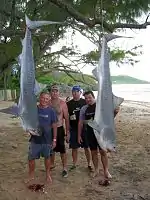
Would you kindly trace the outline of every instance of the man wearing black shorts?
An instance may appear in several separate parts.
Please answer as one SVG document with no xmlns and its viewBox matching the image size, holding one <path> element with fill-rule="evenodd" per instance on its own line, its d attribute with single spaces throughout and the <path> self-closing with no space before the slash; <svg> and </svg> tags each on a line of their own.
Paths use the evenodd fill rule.
<svg viewBox="0 0 150 200">
<path fill-rule="evenodd" d="M 73 99 L 68 102 L 67 103 L 69 115 L 70 125 L 70 142 L 69 146 L 72 150 L 72 152 L 73 166 L 69 169 L 71 170 L 76 168 L 77 161 L 78 157 L 78 148 L 80 147 L 84 148 L 86 157 L 88 164 L 88 168 L 91 172 L 92 169 L 91 164 L 91 155 L 88 146 L 87 140 L 84 134 L 84 131 L 82 131 L 81 138 L 78 138 L 78 125 L 80 109 L 86 104 L 85 100 L 82 98 L 80 98 L 81 93 L 81 89 L 80 86 L 74 86 L 72 89 L 72 93 Z"/>
<path fill-rule="evenodd" d="M 107 152 L 106 152 L 99 147 L 101 146 L 99 146 L 93 130 L 87 123 L 86 126 L 86 133 L 89 146 L 91 151 L 93 163 L 95 168 L 95 175 L 97 175 L 99 174 L 98 157 L 98 148 L 101 156 L 101 161 L 103 166 L 104 174 L 104 181 L 102 181 L 102 184 L 105 184 L 111 177 L 111 176 L 108 169 L 108 161 Z M 82 132 L 84 122 L 88 121 L 89 120 L 94 119 L 95 113 L 96 104 L 94 95 L 92 91 L 88 91 L 84 93 L 85 100 L 87 105 L 83 106 L 81 110 L 80 109 L 79 126 L 78 133 L 80 138 L 80 136 Z M 118 109 L 116 109 L 114 113 L 115 117 L 117 115 Z"/>
<path fill-rule="evenodd" d="M 62 175 L 63 177 L 67 177 L 68 176 L 67 167 L 67 158 L 65 144 L 65 139 L 68 143 L 69 137 L 69 124 L 68 109 L 66 104 L 63 100 L 59 98 L 59 88 L 57 85 L 53 85 L 52 84 L 50 93 L 51 95 L 51 100 L 50 105 L 56 112 L 58 120 L 57 125 L 57 134 L 56 147 L 54 148 L 54 152 L 52 156 L 51 157 L 51 164 L 52 168 L 54 168 L 55 156 L 55 152 L 59 152 L 61 157 L 63 168 Z M 64 128 L 64 121 L 65 123 L 65 131 Z"/>
</svg>

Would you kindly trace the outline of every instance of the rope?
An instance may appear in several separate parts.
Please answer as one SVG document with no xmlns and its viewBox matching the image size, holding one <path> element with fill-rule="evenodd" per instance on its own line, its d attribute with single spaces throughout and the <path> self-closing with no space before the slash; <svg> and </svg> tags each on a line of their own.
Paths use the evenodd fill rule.
<svg viewBox="0 0 150 200">
<path fill-rule="evenodd" d="M 100 4 L 101 8 L 101 16 L 102 24 L 101 22 L 102 30 L 102 34 L 104 34 L 104 24 L 103 11 L 103 0 L 101 0 L 101 6 Z"/>
</svg>

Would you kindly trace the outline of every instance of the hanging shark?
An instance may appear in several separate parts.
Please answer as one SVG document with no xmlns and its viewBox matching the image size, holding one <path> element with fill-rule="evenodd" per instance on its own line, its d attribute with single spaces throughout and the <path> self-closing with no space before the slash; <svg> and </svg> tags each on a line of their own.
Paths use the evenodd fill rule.
<svg viewBox="0 0 150 200">
<path fill-rule="evenodd" d="M 114 120 L 114 110 L 119 106 L 120 106 L 124 99 L 120 97 L 116 97 L 112 92 L 112 85 L 110 75 L 109 63 L 110 61 L 110 54 L 109 52 L 107 43 L 113 39 L 122 37 L 123 36 L 119 36 L 110 34 L 103 35 L 102 42 L 101 54 L 98 65 L 93 71 L 93 75 L 97 78 L 98 82 L 98 93 L 96 101 L 96 108 L 94 120 L 88 122 L 88 125 L 93 128 L 97 141 L 101 148 L 106 151 L 116 151 L 116 138 Z"/>
<path fill-rule="evenodd" d="M 20 85 L 20 96 L 18 106 L 19 111 L 19 115 L 21 119 L 21 123 L 24 130 L 32 134 L 33 135 L 38 135 L 38 137 L 41 133 L 39 126 L 38 117 L 37 105 L 37 101 L 35 93 L 35 67 L 33 54 L 31 30 L 39 27 L 44 25 L 55 24 L 62 24 L 61 22 L 45 21 L 31 21 L 26 14 L 25 18 L 26 22 L 26 28 L 25 37 L 22 42 L 23 48 L 22 46 L 21 61 L 20 59 L 21 64 Z"/>
</svg>

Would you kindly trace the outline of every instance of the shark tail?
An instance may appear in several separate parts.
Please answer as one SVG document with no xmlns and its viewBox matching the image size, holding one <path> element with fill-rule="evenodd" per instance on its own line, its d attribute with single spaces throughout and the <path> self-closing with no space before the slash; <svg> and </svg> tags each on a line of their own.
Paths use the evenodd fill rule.
<svg viewBox="0 0 150 200">
<path fill-rule="evenodd" d="M 29 29 L 35 29 L 42 26 L 52 24 L 62 24 L 65 22 L 61 22 L 47 21 L 31 21 L 27 16 L 26 14 L 25 16 L 26 24 Z"/>
</svg>

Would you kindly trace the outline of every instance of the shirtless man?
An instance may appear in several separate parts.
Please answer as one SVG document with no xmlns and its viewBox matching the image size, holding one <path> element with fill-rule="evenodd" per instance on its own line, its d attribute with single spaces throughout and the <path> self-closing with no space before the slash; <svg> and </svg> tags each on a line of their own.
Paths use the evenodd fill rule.
<svg viewBox="0 0 150 200">
<path fill-rule="evenodd" d="M 67 167 L 67 159 L 65 145 L 65 138 L 68 143 L 69 141 L 69 123 L 68 110 L 67 106 L 65 102 L 59 98 L 59 89 L 57 85 L 53 85 L 51 88 L 50 94 L 51 96 L 51 101 L 50 103 L 52 108 L 54 108 L 57 114 L 58 121 L 57 124 L 57 138 L 56 147 L 54 148 L 54 152 L 52 156 L 51 157 L 51 168 L 54 168 L 55 154 L 55 152 L 59 152 L 61 157 L 63 168 L 62 175 L 63 177 L 67 177 L 68 176 Z M 65 122 L 65 131 L 64 128 L 64 120 Z"/>
</svg>

